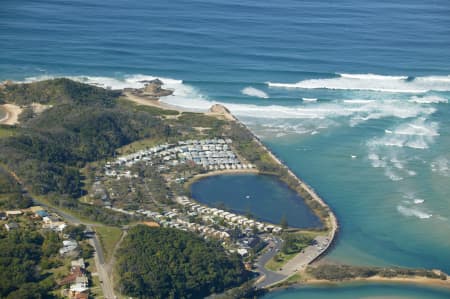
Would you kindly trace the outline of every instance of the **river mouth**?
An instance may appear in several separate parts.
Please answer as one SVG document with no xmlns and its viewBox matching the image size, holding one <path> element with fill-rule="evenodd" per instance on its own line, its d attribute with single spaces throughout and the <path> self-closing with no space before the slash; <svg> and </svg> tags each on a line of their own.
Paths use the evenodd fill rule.
<svg viewBox="0 0 450 299">
<path fill-rule="evenodd" d="M 320 228 L 322 225 L 319 219 L 304 202 L 304 201 L 298 194 L 277 178 L 273 176 L 256 174 L 227 174 L 207 177 L 197 181 L 191 185 L 191 189 L 192 197 L 199 202 L 212 207 L 225 208 L 239 214 L 250 215 L 259 220 L 279 225 L 283 217 L 287 220 L 289 227 L 298 228 Z"/>
</svg>

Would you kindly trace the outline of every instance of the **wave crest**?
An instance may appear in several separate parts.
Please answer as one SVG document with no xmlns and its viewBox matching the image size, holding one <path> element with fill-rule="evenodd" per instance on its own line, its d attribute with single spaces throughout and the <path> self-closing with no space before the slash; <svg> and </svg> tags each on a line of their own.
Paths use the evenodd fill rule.
<svg viewBox="0 0 450 299">
<path fill-rule="evenodd" d="M 399 93 L 425 93 L 429 91 L 450 91 L 450 76 L 434 76 L 410 78 L 406 76 L 389 76 L 373 74 L 337 74 L 338 77 L 333 78 L 313 79 L 309 79 L 297 82 L 298 83 L 283 83 L 267 82 L 269 87 L 290 88 L 315 89 L 353 90 L 362 90 Z"/>
<path fill-rule="evenodd" d="M 265 92 L 256 88 L 250 86 L 241 90 L 241 93 L 245 95 L 255 97 L 262 98 L 266 99 L 269 98 L 268 94 Z"/>
</svg>

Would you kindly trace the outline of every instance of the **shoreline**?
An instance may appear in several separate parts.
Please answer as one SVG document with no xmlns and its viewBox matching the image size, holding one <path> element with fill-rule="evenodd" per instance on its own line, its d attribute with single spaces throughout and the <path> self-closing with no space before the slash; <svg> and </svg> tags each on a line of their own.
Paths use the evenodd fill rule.
<svg viewBox="0 0 450 299">
<path fill-rule="evenodd" d="M 205 178 L 215 176 L 225 175 L 246 174 L 261 174 L 261 172 L 256 169 L 227 169 L 225 170 L 216 170 L 208 172 L 195 175 L 186 181 L 184 185 L 185 187 L 190 189 L 191 186 L 196 182 Z"/>
<path fill-rule="evenodd" d="M 330 280 L 308 279 L 302 282 L 296 282 L 289 284 L 274 286 L 268 290 L 272 292 L 290 288 L 303 287 L 310 287 L 314 286 L 323 287 L 339 287 L 348 285 L 369 284 L 386 284 L 399 285 L 403 284 L 410 285 L 423 286 L 427 287 L 438 288 L 450 289 L 450 281 L 448 280 L 435 279 L 423 277 L 392 277 L 392 278 L 377 276 L 367 278 L 355 278 L 346 280 L 336 281 Z"/>
<path fill-rule="evenodd" d="M 126 91 L 122 91 L 123 96 L 128 100 L 139 105 L 148 106 L 158 108 L 165 110 L 172 110 L 177 112 L 180 114 L 184 112 L 192 112 L 185 109 L 162 102 L 158 99 L 154 99 L 146 98 L 145 97 L 134 94 L 132 92 Z"/>
<path fill-rule="evenodd" d="M 311 197 L 311 201 L 315 202 L 327 210 L 327 217 L 320 216 L 316 210 L 312 208 L 305 198 L 299 194 L 303 201 L 320 220 L 327 231 L 328 240 L 322 250 L 313 252 L 312 257 L 308 257 L 306 261 L 301 252 L 285 264 L 282 271 L 271 272 L 278 274 L 282 274 L 284 278 L 274 283 L 261 287 L 267 288 L 285 281 L 312 263 L 326 254 L 335 242 L 339 225 L 336 216 L 328 204 L 308 185 L 302 180 L 270 150 L 266 147 L 256 135 L 243 123 L 238 119 L 225 107 L 221 105 L 214 105 L 208 112 L 199 112 L 206 115 L 218 117 L 223 117 L 228 120 L 236 122 L 246 128 L 250 133 L 253 139 L 275 162 L 279 166 L 287 171 L 290 177 L 297 181 L 300 187 Z M 158 100 L 154 99 L 149 99 L 123 90 L 123 94 L 125 98 L 137 104 L 155 107 L 167 110 L 174 110 L 180 113 L 189 111 L 180 107 L 173 107 Z M 203 174 L 199 174 L 190 179 L 185 183 L 185 187 L 189 188 L 195 182 L 206 177 L 224 174 L 255 173 L 262 173 L 255 168 L 250 170 L 223 170 L 208 172 Z M 215 106 L 221 106 L 217 109 L 213 109 Z M 297 193 L 299 191 L 293 190 Z"/>
</svg>

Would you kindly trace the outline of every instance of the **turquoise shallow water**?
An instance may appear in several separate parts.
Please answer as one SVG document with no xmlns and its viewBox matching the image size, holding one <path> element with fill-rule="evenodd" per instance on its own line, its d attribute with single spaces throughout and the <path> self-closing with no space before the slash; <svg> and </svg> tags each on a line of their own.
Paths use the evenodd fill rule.
<svg viewBox="0 0 450 299">
<path fill-rule="evenodd" d="M 445 289 L 435 289 L 420 287 L 405 285 L 368 284 L 367 284 L 365 285 L 350 285 L 338 287 L 314 287 L 291 289 L 280 291 L 276 293 L 267 295 L 262 298 L 267 299 L 292 299 L 305 298 L 326 299 L 324 298 L 347 299 L 440 299 L 449 298 L 450 294 L 450 291 Z"/>
<path fill-rule="evenodd" d="M 112 87 L 138 86 L 141 79 L 162 75 L 167 86 L 176 89 L 175 95 L 162 100 L 176 105 L 204 110 L 214 102 L 224 103 L 255 132 L 299 175 L 315 188 L 336 211 L 342 228 L 337 245 L 331 254 L 331 258 L 355 264 L 390 264 L 414 267 L 441 268 L 450 273 L 450 197 L 450 152 L 450 114 L 448 101 L 450 97 L 450 6 L 448 1 L 390 0 L 296 1 L 290 0 L 142 1 L 52 0 L 32 1 L 3 0 L 0 5 L 0 79 L 29 80 L 63 75 Z M 308 297 L 323 296 L 322 291 L 312 292 Z M 351 289 L 356 298 L 360 289 Z M 410 293 L 405 286 L 398 291 Z"/>
<path fill-rule="evenodd" d="M 285 185 L 274 177 L 249 174 L 242 175 L 229 175 L 208 177 L 193 184 L 191 188 L 193 198 L 203 203 L 213 206 L 217 206 L 223 203 L 229 209 L 243 214 L 250 213 L 261 220 L 277 224 L 279 224 L 282 218 L 286 216 L 289 226 L 301 228 L 310 227 L 318 227 L 321 225 L 319 220 L 310 210 L 299 196 Z"/>
</svg>

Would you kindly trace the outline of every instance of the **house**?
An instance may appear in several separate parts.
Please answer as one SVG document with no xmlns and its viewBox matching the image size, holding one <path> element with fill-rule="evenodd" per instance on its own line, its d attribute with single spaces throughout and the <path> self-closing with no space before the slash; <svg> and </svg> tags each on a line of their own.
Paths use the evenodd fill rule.
<svg viewBox="0 0 450 299">
<path fill-rule="evenodd" d="M 9 216 L 18 216 L 23 214 L 24 213 L 20 210 L 9 210 L 11 211 L 6 211 L 6 215 Z"/>
<path fill-rule="evenodd" d="M 65 277 L 60 281 L 57 283 L 61 286 L 65 285 L 69 285 L 75 283 L 78 277 L 85 277 L 86 272 L 85 269 L 75 266 L 76 267 L 71 267 L 70 274 Z"/>
<path fill-rule="evenodd" d="M 78 243 L 74 240 L 64 240 L 63 243 L 63 247 L 59 249 L 60 256 L 61 255 L 68 255 L 75 254 L 78 247 Z"/>
<path fill-rule="evenodd" d="M 19 225 L 15 222 L 10 222 L 8 223 L 7 223 L 4 225 L 6 230 L 9 231 L 14 230 L 19 228 Z"/>
<path fill-rule="evenodd" d="M 59 218 L 53 215 L 49 215 L 44 217 L 43 216 L 43 220 L 44 224 L 45 224 L 49 225 L 54 223 L 55 222 L 59 222 Z"/>
<path fill-rule="evenodd" d="M 29 211 L 33 213 L 35 213 L 39 211 L 45 211 L 45 209 L 41 206 L 33 206 L 29 208 Z"/>
<path fill-rule="evenodd" d="M 86 275 L 84 260 L 80 259 L 72 262 L 72 266 L 69 274 L 58 283 L 61 286 L 65 286 L 70 285 L 69 289 L 65 291 L 65 295 L 72 299 L 88 299 L 89 295 L 88 281 L 88 277 Z"/>
<path fill-rule="evenodd" d="M 38 217 L 42 218 L 45 217 L 49 216 L 48 212 L 44 210 L 39 210 L 35 212 L 35 216 Z"/>
<path fill-rule="evenodd" d="M 85 263 L 83 258 L 79 258 L 81 259 L 71 261 L 71 268 L 79 267 L 81 269 L 85 269 Z"/>
<path fill-rule="evenodd" d="M 282 228 L 280 227 L 274 227 L 272 231 L 274 233 L 278 233 L 282 231 Z"/>
<path fill-rule="evenodd" d="M 48 216 L 44 217 L 43 218 L 44 222 L 43 224 L 43 228 L 45 229 L 49 229 L 56 232 L 62 232 L 67 226 L 67 224 L 65 222 L 61 221 L 57 221 L 51 222 L 53 221 L 48 220 Z"/>
</svg>

